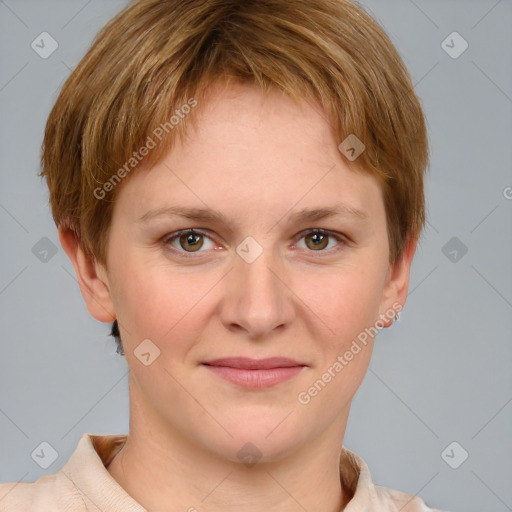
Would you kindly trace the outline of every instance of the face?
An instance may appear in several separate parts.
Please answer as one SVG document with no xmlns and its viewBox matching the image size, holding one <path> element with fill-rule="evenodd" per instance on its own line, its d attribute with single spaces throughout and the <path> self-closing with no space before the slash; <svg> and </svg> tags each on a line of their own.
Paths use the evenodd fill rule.
<svg viewBox="0 0 512 512">
<path fill-rule="evenodd" d="M 348 167 L 338 149 L 338 143 L 319 106 L 299 105 L 275 90 L 266 98 L 253 86 L 215 87 L 197 125 L 184 143 L 174 147 L 156 167 L 136 173 L 122 185 L 114 210 L 109 240 L 106 272 L 98 266 L 98 279 L 92 288 L 95 299 L 87 298 L 90 312 L 104 322 L 100 308 L 116 312 L 130 373 L 130 397 L 137 406 L 133 420 L 156 435 L 185 439 L 196 447 L 235 461 L 240 458 L 240 449 L 249 441 L 258 448 L 264 460 L 277 459 L 319 439 L 342 439 L 350 403 L 368 367 L 372 346 L 372 326 L 391 323 L 393 305 L 404 304 L 410 260 L 390 267 L 385 210 L 381 190 L 373 177 Z M 286 358 L 290 361 L 269 361 L 266 369 L 234 369 L 240 361 L 211 363 L 222 358 Z"/>
</svg>

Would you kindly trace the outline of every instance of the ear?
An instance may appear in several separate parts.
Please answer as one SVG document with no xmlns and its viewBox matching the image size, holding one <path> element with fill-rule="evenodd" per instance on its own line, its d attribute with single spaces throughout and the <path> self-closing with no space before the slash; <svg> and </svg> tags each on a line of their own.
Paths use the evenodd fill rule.
<svg viewBox="0 0 512 512">
<path fill-rule="evenodd" d="M 101 265 L 93 261 L 87 256 L 78 243 L 75 233 L 71 229 L 64 227 L 59 227 L 58 231 L 60 243 L 71 261 L 74 267 L 80 289 L 85 301 L 89 312 L 93 317 L 101 322 L 110 323 L 116 319 L 115 315 L 108 282 L 106 269 Z"/>
<path fill-rule="evenodd" d="M 379 317 L 385 327 L 389 327 L 393 324 L 393 319 L 390 314 L 391 311 L 399 312 L 405 304 L 408 292 L 410 272 L 412 262 L 417 246 L 417 239 L 412 239 L 405 247 L 401 257 L 396 263 L 390 265 L 386 280 L 386 283 L 383 291 L 380 308 L 380 313 Z"/>
</svg>

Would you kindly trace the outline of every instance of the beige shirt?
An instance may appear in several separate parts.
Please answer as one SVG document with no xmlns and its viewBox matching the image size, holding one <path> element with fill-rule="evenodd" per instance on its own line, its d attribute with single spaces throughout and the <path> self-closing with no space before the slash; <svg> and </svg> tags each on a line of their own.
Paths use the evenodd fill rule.
<svg viewBox="0 0 512 512">
<path fill-rule="evenodd" d="M 41 477 L 32 483 L 8 483 L 0 484 L 0 512 L 99 512 L 148 512 L 129 495 L 110 474 L 106 468 L 125 442 L 127 435 L 98 435 L 84 434 L 80 439 L 75 450 L 65 465 L 55 473 Z M 340 471 L 343 476 L 343 482 L 354 495 L 343 512 L 443 512 L 436 509 L 428 508 L 421 498 L 398 491 L 373 485 L 367 464 L 357 455 L 343 447 L 340 463 Z"/>
</svg>

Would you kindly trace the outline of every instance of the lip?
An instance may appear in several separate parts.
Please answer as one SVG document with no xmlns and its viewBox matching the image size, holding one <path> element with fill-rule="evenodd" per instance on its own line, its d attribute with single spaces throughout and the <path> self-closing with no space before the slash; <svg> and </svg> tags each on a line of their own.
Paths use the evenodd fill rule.
<svg viewBox="0 0 512 512">
<path fill-rule="evenodd" d="M 208 361 L 201 364 L 219 377 L 245 388 L 252 389 L 257 389 L 268 388 L 290 379 L 299 373 L 306 365 L 289 358 L 275 357 L 263 359 L 254 359 L 242 357 L 237 357 L 233 358 L 225 358 Z"/>
<path fill-rule="evenodd" d="M 289 358 L 279 357 L 274 357 L 262 359 L 255 359 L 244 357 L 232 357 L 230 358 L 224 358 L 203 362 L 203 364 L 211 366 L 220 366 L 227 367 L 250 370 L 257 370 L 279 368 L 285 368 L 303 366 L 307 366 L 297 361 Z"/>
</svg>

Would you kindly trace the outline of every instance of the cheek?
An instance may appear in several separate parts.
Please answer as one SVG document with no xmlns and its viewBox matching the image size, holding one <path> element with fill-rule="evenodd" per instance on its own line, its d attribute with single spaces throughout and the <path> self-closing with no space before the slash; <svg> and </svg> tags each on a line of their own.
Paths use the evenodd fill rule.
<svg viewBox="0 0 512 512">
<path fill-rule="evenodd" d="M 186 347 L 186 338 L 193 339 L 201 323 L 198 319 L 207 300 L 203 301 L 209 289 L 213 287 L 215 281 L 214 277 L 202 274 L 182 273 L 170 267 L 145 265 L 135 262 L 131 262 L 118 271 L 118 284 L 115 288 L 115 309 L 120 323 L 126 327 L 127 344 L 134 346 L 146 338 L 153 340 L 160 347 L 169 349 L 169 341 L 173 342 L 174 347 Z"/>
<path fill-rule="evenodd" d="M 382 278 L 375 264 L 371 264 L 334 269 L 327 273 L 297 277 L 291 287 L 301 300 L 300 302 L 303 313 L 316 326 L 317 338 L 320 331 L 325 336 L 325 340 L 336 348 L 340 348 L 340 344 L 347 343 L 367 326 L 372 325 L 378 316 L 381 293 Z"/>
<path fill-rule="evenodd" d="M 297 397 L 300 407 L 311 417 L 322 417 L 325 423 L 332 423 L 342 411 L 348 411 L 349 404 L 360 385 L 370 362 L 375 332 L 371 328 L 378 317 L 379 303 L 381 288 L 381 274 L 376 270 L 375 265 L 362 265 L 324 276 L 304 279 L 297 293 L 310 308 L 308 315 L 309 323 L 308 328 L 314 341 L 314 347 L 318 356 L 314 370 L 302 387 Z"/>
</svg>

